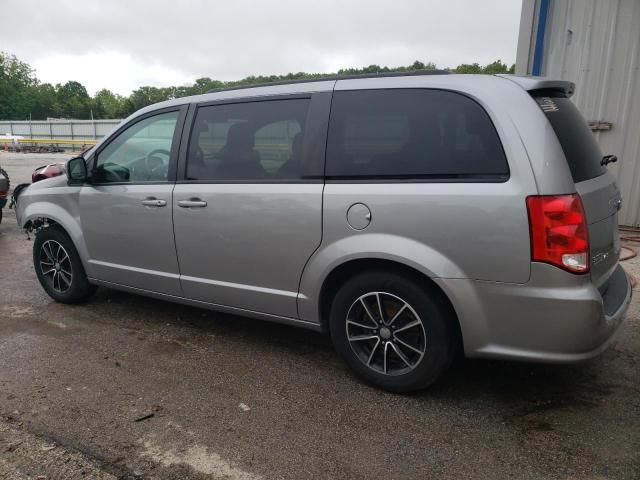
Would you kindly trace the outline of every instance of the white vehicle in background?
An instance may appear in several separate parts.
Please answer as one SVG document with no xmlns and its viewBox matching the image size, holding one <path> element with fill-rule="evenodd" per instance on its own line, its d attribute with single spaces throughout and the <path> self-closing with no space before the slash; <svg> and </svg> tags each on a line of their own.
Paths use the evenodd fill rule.
<svg viewBox="0 0 640 480">
<path fill-rule="evenodd" d="M 23 139 L 25 137 L 17 135 L 13 135 L 9 133 L 7 133 L 3 135 L 0 135 L 0 144 L 3 148 L 10 145 L 15 149 L 15 148 L 19 147 L 19 141 Z"/>
</svg>

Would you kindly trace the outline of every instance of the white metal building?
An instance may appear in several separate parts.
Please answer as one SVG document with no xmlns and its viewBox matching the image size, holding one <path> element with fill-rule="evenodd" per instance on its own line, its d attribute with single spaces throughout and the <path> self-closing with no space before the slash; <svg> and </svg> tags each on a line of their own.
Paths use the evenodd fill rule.
<svg viewBox="0 0 640 480">
<path fill-rule="evenodd" d="M 585 117 L 590 123 L 604 154 L 616 154 L 620 160 L 607 168 L 617 177 L 624 201 L 620 224 L 640 226 L 640 0 L 523 0 L 516 66 L 516 74 L 540 75 L 574 81 L 577 86 L 573 99 Z"/>
</svg>

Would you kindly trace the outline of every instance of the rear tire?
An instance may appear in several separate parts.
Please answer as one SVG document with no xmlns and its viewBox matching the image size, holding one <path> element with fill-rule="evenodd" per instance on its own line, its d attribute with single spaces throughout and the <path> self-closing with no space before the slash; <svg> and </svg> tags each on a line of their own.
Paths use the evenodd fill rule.
<svg viewBox="0 0 640 480">
<path fill-rule="evenodd" d="M 52 226 L 41 229 L 37 234 L 33 246 L 33 259 L 35 271 L 41 285 L 48 295 L 58 302 L 72 304 L 83 302 L 87 299 L 96 291 L 96 287 L 89 283 L 80 258 L 72 241 L 63 229 L 57 226 Z"/>
<path fill-rule="evenodd" d="M 377 271 L 363 273 L 349 279 L 339 289 L 333 300 L 330 311 L 330 333 L 336 350 L 358 377 L 373 386 L 392 392 L 405 393 L 426 388 L 441 376 L 455 356 L 457 344 L 455 321 L 445 300 L 441 294 L 398 273 Z"/>
</svg>

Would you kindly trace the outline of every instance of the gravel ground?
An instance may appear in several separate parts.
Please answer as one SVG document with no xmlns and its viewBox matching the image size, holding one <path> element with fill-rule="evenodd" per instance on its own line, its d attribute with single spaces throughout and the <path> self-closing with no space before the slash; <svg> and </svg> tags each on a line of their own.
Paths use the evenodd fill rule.
<svg viewBox="0 0 640 480">
<path fill-rule="evenodd" d="M 507 478 L 530 479 L 640 479 L 640 307 L 637 293 L 617 343 L 600 357 L 580 365 L 560 366 L 487 361 L 459 361 L 431 390 L 412 396 L 393 395 L 369 388 L 357 381 L 337 358 L 325 336 L 299 329 L 191 308 L 104 289 L 85 305 L 69 306 L 54 303 L 42 292 L 31 267 L 31 242 L 17 229 L 12 211 L 5 211 L 5 220 L 0 227 L 0 478 L 15 479 L 207 479 L 326 479 Z M 10 172 L 13 185 L 29 179 L 32 168 L 68 156 L 0 154 L 0 164 Z M 624 262 L 625 268 L 640 276 L 639 258 Z"/>
</svg>

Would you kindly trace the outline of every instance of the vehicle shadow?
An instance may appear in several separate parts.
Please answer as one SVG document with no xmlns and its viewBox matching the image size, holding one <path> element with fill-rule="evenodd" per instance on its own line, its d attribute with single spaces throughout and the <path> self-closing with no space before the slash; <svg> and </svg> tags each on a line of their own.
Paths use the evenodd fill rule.
<svg viewBox="0 0 640 480">
<path fill-rule="evenodd" d="M 244 316 L 219 312 L 202 308 L 194 307 L 109 289 L 100 288 L 96 294 L 87 304 L 98 313 L 98 318 L 108 318 L 108 322 L 117 322 L 126 328 L 163 327 L 169 324 L 174 327 L 191 329 L 191 334 L 209 336 L 223 336 L 229 340 L 240 339 L 245 343 L 249 342 L 255 346 L 277 346 L 282 348 L 283 352 L 298 354 L 305 352 L 329 352 L 333 350 L 328 335 L 306 329 L 279 323 L 260 320 Z"/>
<path fill-rule="evenodd" d="M 525 410 L 558 408 L 571 405 L 586 408 L 597 406 L 603 398 L 621 387 L 607 372 L 612 369 L 611 363 L 617 361 L 617 352 L 609 351 L 597 358 L 583 363 L 571 365 L 538 364 L 508 361 L 484 360 L 457 358 L 447 373 L 426 391 L 410 395 L 416 399 L 423 398 L 433 400 L 465 402 L 485 398 L 499 399 L 508 404 L 525 404 Z M 91 308 L 108 315 L 109 321 L 119 322 L 127 328 L 164 328 L 168 324 L 177 328 L 190 330 L 186 334 L 206 342 L 208 336 L 222 336 L 228 341 L 242 342 L 248 349 L 276 351 L 280 355 L 335 357 L 328 367 L 325 362 L 316 362 L 324 368 L 337 368 L 335 374 L 347 377 L 365 389 L 369 389 L 351 375 L 335 354 L 328 335 L 292 326 L 262 321 L 237 315 L 231 315 L 101 288 L 91 303 Z M 371 394 L 387 394 L 371 388 Z M 114 315 L 113 310 L 121 310 L 124 315 Z"/>
</svg>

